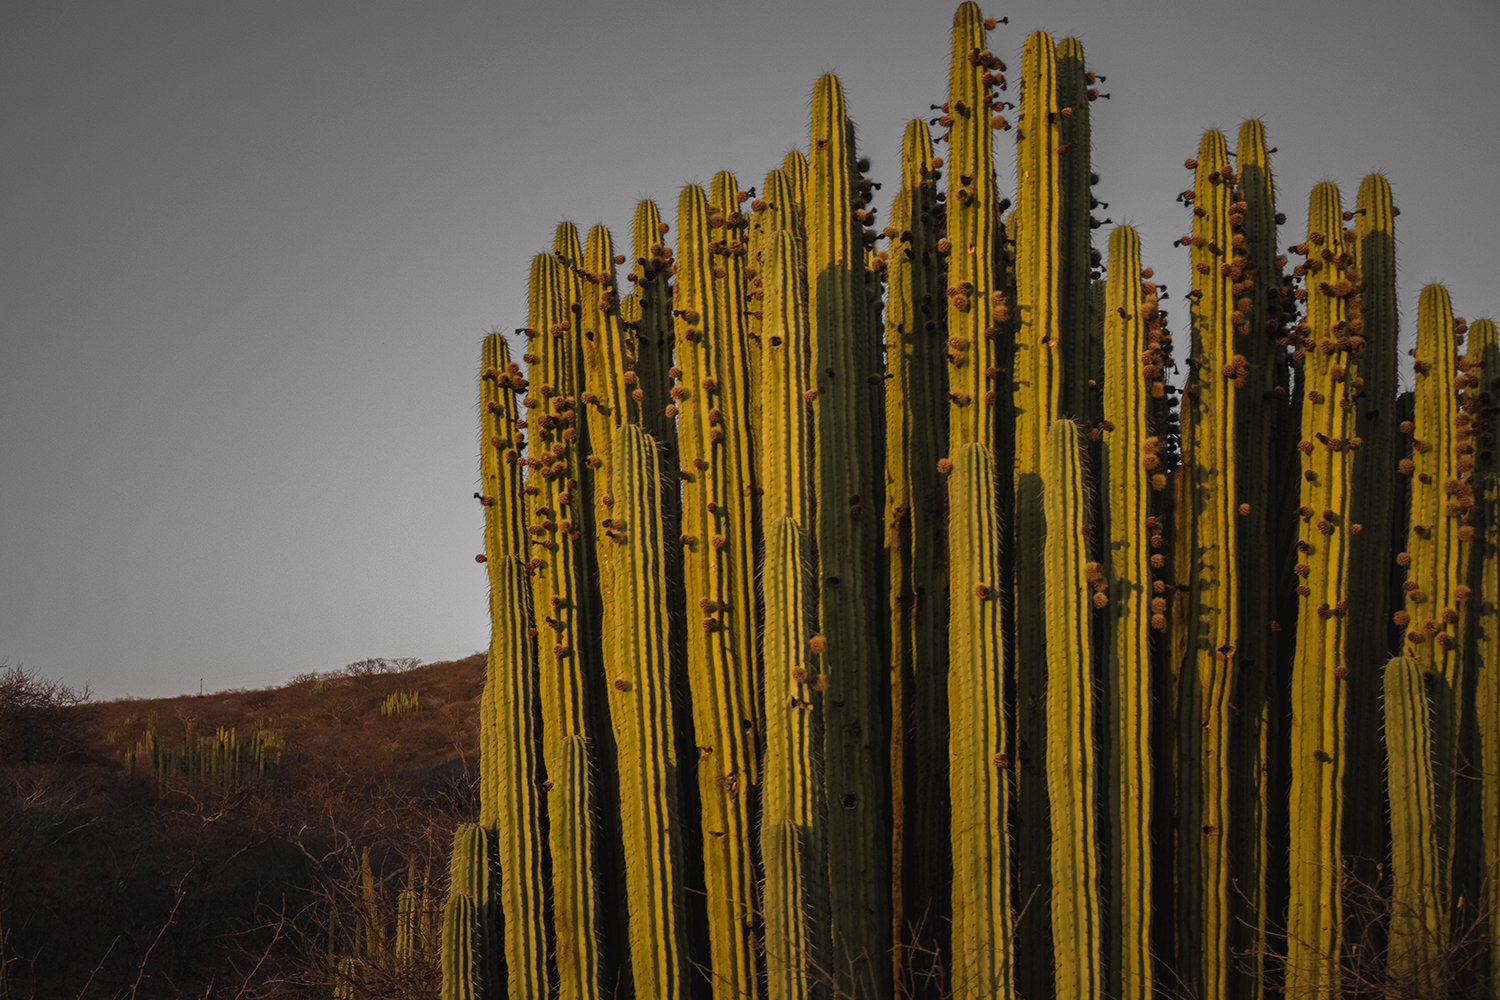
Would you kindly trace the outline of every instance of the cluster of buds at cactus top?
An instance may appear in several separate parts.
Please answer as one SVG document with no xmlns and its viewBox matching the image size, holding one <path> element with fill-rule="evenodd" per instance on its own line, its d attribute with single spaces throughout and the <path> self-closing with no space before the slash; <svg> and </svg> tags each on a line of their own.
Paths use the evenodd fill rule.
<svg viewBox="0 0 1500 1000">
<path fill-rule="evenodd" d="M 1173 983 L 1196 995 L 1260 996 L 1274 968 L 1293 992 L 1338 994 L 1352 962 L 1349 874 L 1393 856 L 1397 890 L 1410 906 L 1382 967 L 1428 989 L 1439 975 L 1494 978 L 1500 964 L 1440 962 L 1463 900 L 1495 893 L 1500 775 L 1494 424 L 1500 381 L 1494 323 L 1464 324 L 1439 285 L 1422 292 L 1411 392 L 1399 395 L 1393 206 L 1385 177 L 1370 175 L 1350 211 L 1333 183 L 1312 190 L 1304 228 L 1278 209 L 1264 122 L 1205 134 L 1187 164 L 1181 330 L 1168 328 L 1168 282 L 1142 263 L 1136 231 L 1101 220 L 1090 118 L 1101 95 L 1079 40 L 1029 34 L 1016 70 L 995 54 L 996 21 L 965 2 L 954 15 L 947 99 L 904 127 L 899 188 L 882 220 L 837 77 L 816 80 L 808 140 L 748 186 L 728 171 L 680 191 L 671 223 L 650 199 L 636 206 L 628 250 L 565 222 L 531 265 L 522 367 L 501 334 L 486 337 L 481 372 L 482 505 L 493 639 L 482 711 L 481 816 L 464 843 L 465 889 L 446 937 L 453 995 L 595 997 L 629 981 L 640 997 L 906 996 L 917 981 L 958 996 L 1153 996 Z M 996 163 L 1014 149 L 1016 189 L 1001 193 Z M 1386 759 L 1419 788 L 1386 787 Z"/>
</svg>

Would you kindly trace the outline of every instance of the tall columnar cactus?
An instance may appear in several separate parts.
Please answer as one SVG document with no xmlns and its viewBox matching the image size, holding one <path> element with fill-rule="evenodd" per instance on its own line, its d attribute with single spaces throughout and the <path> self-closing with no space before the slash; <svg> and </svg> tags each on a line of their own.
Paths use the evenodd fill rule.
<svg viewBox="0 0 1500 1000">
<path fill-rule="evenodd" d="M 1046 671 L 1042 567 L 1041 459 L 1047 428 L 1059 412 L 1062 375 L 1058 357 L 1061 283 L 1061 228 L 1060 124 L 1054 42 L 1046 32 L 1034 32 L 1024 43 L 1016 157 L 1016 207 L 1006 234 L 1015 241 L 1014 353 L 1010 365 L 1012 387 L 1014 516 L 1012 520 L 1017 744 L 1018 754 L 1018 889 L 1030 902 L 1019 942 L 1022 993 L 1039 994 L 1049 991 L 1048 873 L 1050 852 L 1044 762 L 1046 739 L 1044 697 Z"/>
<path fill-rule="evenodd" d="M 1359 364 L 1353 385 L 1354 433 L 1361 445 L 1351 484 L 1351 521 L 1361 525 L 1361 535 L 1350 543 L 1350 577 L 1348 623 L 1348 701 L 1349 755 L 1356 761 L 1377 756 L 1380 715 L 1378 668 L 1390 656 L 1391 568 L 1388 548 L 1397 489 L 1396 469 L 1389 457 L 1395 444 L 1398 341 L 1394 226 L 1395 210 L 1388 181 L 1374 173 L 1360 183 L 1354 212 L 1344 212 L 1344 220 L 1353 220 L 1344 236 L 1355 263 L 1349 279 L 1359 285 L 1359 310 L 1347 320 L 1350 340 L 1359 337 Z M 1387 834 L 1385 790 L 1372 768 L 1353 768 L 1348 774 L 1349 821 L 1346 827 L 1351 877 L 1367 884 L 1379 876 L 1377 866 L 1384 853 Z"/>
<path fill-rule="evenodd" d="M 1243 391 L 1236 390 L 1235 450 L 1238 464 L 1239 536 L 1250 541 L 1236 553 L 1241 574 L 1236 713 L 1232 727 L 1230 765 L 1236 774 L 1266 773 L 1271 766 L 1272 732 L 1280 713 L 1274 706 L 1279 622 L 1277 606 L 1286 588 L 1276 582 L 1281 567 L 1274 538 L 1285 518 L 1277 516 L 1281 479 L 1274 456 L 1287 446 L 1281 435 L 1287 407 L 1287 352 L 1284 342 L 1282 269 L 1286 259 L 1278 255 L 1275 195 L 1264 122 L 1253 118 L 1242 123 L 1236 145 L 1237 195 L 1232 204 L 1240 218 L 1239 234 L 1249 249 L 1244 275 L 1234 283 L 1235 310 L 1243 324 L 1236 327 L 1236 348 L 1245 358 Z M 1268 880 L 1272 863 L 1269 835 L 1272 806 L 1267 781 L 1237 781 L 1231 789 L 1230 851 L 1236 865 L 1238 915 L 1231 933 L 1232 947 L 1250 956 L 1242 994 L 1257 999 L 1264 995 L 1265 957 L 1270 953 Z"/>
<path fill-rule="evenodd" d="M 945 269 L 938 248 L 944 214 L 937 196 L 933 146 L 927 124 L 913 119 L 903 135 L 902 186 L 892 204 L 886 264 L 885 342 L 887 346 L 885 500 L 892 673 L 892 799 L 893 933 L 905 944 L 912 924 L 923 924 L 919 934 L 930 936 L 941 930 L 923 915 L 945 911 L 949 876 L 947 787 L 943 767 L 947 747 L 946 644 L 945 492 L 935 463 L 947 451 L 947 326 L 940 282 Z M 904 967 L 919 954 L 903 947 L 896 952 Z"/>
<path fill-rule="evenodd" d="M 1438 674 L 1423 670 L 1415 659 L 1399 657 L 1390 659 L 1384 669 L 1384 731 L 1388 765 L 1387 770 L 1392 833 L 1392 882 L 1390 944 L 1387 960 L 1390 977 L 1399 990 L 1418 996 L 1434 996 L 1448 935 L 1447 898 L 1442 892 L 1439 865 L 1442 856 L 1438 839 L 1434 773 L 1435 749 L 1432 730 L 1433 703 L 1440 717 L 1451 709 L 1452 693 Z"/>
<path fill-rule="evenodd" d="M 583 539 L 592 529 L 587 491 L 582 483 L 583 424 L 579 416 L 581 367 L 571 304 L 576 297 L 571 268 L 556 256 L 540 255 L 533 263 L 528 334 L 528 394 L 523 401 L 529 434 L 529 473 L 522 493 L 529 497 L 527 526 L 530 542 L 531 599 L 536 637 L 538 689 L 549 791 L 548 807 L 554 937 L 570 944 L 557 950 L 561 996 L 568 998 L 597 996 L 600 974 L 595 913 L 597 894 L 590 791 L 586 767 L 558 770 L 568 753 L 586 752 L 589 730 L 585 664 L 597 661 L 597 636 L 590 632 L 590 585 L 594 576 L 592 553 Z"/>
<path fill-rule="evenodd" d="M 672 700 L 671 659 L 667 644 L 667 605 L 656 445 L 639 425 L 626 423 L 612 434 L 613 478 L 608 541 L 613 546 L 611 596 L 614 629 L 608 640 L 622 654 L 612 662 L 608 697 L 617 748 L 616 766 L 620 782 L 620 818 L 623 831 L 632 981 L 637 994 L 665 998 L 683 995 L 686 964 L 683 918 L 682 845 Z"/>
<path fill-rule="evenodd" d="M 1082 43 L 1078 38 L 1066 38 L 1056 44 L 1056 79 L 1058 107 L 1060 221 L 1058 231 L 1059 278 L 1058 355 L 1063 367 L 1059 396 L 1059 411 L 1090 429 L 1099 415 L 1098 396 L 1089 383 L 1096 378 L 1091 365 L 1088 298 L 1090 272 L 1098 258 L 1092 247 L 1091 148 L 1089 82 Z"/>
<path fill-rule="evenodd" d="M 865 394 L 871 392 L 864 346 L 857 341 L 865 325 L 862 229 L 854 215 L 856 160 L 841 84 L 833 75 L 823 75 L 814 87 L 810 159 L 805 205 L 809 314 L 812 325 L 811 370 L 812 416 L 814 431 L 821 672 L 825 678 L 825 771 L 829 842 L 840 846 L 829 857 L 834 976 L 843 990 L 887 996 L 891 983 L 883 965 L 890 950 L 888 844 L 874 819 L 885 812 L 885 755 L 879 687 L 885 681 L 869 668 L 879 661 L 879 641 L 872 628 L 871 526 L 878 524 L 868 460 L 873 433 Z"/>
<path fill-rule="evenodd" d="M 523 459 L 524 439 L 517 414 L 516 395 L 528 386 L 500 333 L 487 335 L 482 347 L 480 397 L 482 501 L 485 513 L 485 551 L 490 582 L 491 636 L 481 714 L 481 826 L 494 832 L 501 871 L 499 894 L 507 933 L 504 944 L 509 993 L 535 996 L 547 983 L 541 812 L 538 796 L 541 767 L 533 706 L 537 694 L 534 643 L 528 631 Z"/>
<path fill-rule="evenodd" d="M 810 973 L 828 962 L 821 744 L 817 734 L 816 693 L 822 686 L 813 665 L 808 599 L 813 590 L 808 524 L 811 520 L 811 446 L 806 405 L 808 332 L 800 250 L 793 232 L 781 228 L 765 244 L 760 265 L 764 302 L 762 329 L 762 423 L 766 440 L 785 442 L 785 447 L 768 449 L 763 459 L 765 552 L 761 580 L 764 609 L 764 692 L 765 744 L 760 850 L 765 872 L 763 899 L 768 996 L 773 1000 L 799 1000 L 816 995 L 819 983 Z"/>
<path fill-rule="evenodd" d="M 1443 755 L 1457 749 L 1457 734 L 1448 730 L 1463 713 L 1460 650 L 1454 635 L 1462 579 L 1461 522 L 1473 501 L 1472 487 L 1461 479 L 1457 450 L 1457 409 L 1454 405 L 1454 374 L 1457 370 L 1455 323 L 1449 294 L 1442 285 L 1430 284 L 1423 288 L 1419 301 L 1414 367 L 1416 372 L 1414 418 L 1400 427 L 1412 444 L 1410 456 L 1402 460 L 1397 470 L 1411 478 L 1411 505 L 1407 549 L 1396 560 L 1407 568 L 1403 604 L 1395 619 L 1405 632 L 1404 652 L 1441 677 L 1454 696 L 1454 713 L 1439 716 L 1434 724 L 1439 756 L 1434 760 L 1440 848 L 1451 861 L 1454 842 L 1455 757 Z M 1448 896 L 1452 870 L 1446 864 L 1439 874 L 1442 894 Z"/>
<path fill-rule="evenodd" d="M 1329 182 L 1316 185 L 1309 200 L 1307 241 L 1295 249 L 1304 256 L 1306 316 L 1296 328 L 1298 349 L 1292 357 L 1300 363 L 1301 433 L 1298 449 L 1302 454 L 1297 574 L 1298 616 L 1292 679 L 1290 894 L 1288 917 L 1288 990 L 1320 992 L 1339 989 L 1342 930 L 1344 780 L 1349 761 L 1346 725 L 1349 654 L 1348 612 L 1353 595 L 1349 572 L 1350 549 L 1363 527 L 1352 518 L 1353 472 L 1362 443 L 1356 432 L 1354 401 L 1363 346 L 1354 342 L 1349 326 L 1360 322 L 1360 281 L 1344 233 L 1339 190 Z"/>
<path fill-rule="evenodd" d="M 1475 504 L 1468 519 L 1476 534 L 1469 560 L 1468 594 L 1462 610 L 1466 634 L 1464 655 L 1474 671 L 1475 713 L 1478 748 L 1479 795 L 1478 800 L 1481 868 L 1488 873 L 1500 872 L 1500 605 L 1500 493 L 1500 466 L 1494 445 L 1500 408 L 1500 337 L 1495 320 L 1483 319 L 1468 327 L 1463 414 L 1468 418 L 1463 431 L 1472 450 L 1472 476 Z M 1500 989 L 1500 879 L 1491 875 L 1485 887 L 1490 945 L 1488 976 L 1491 990 Z"/>
<path fill-rule="evenodd" d="M 448 994 L 601 996 L 606 976 L 641 995 L 806 998 L 822 995 L 1151 996 L 1169 981 L 1199 995 L 1262 1000 L 1276 926 L 1288 929 L 1286 993 L 1338 992 L 1346 924 L 1344 855 L 1396 858 L 1390 979 L 1435 991 L 1447 910 L 1500 864 L 1500 671 L 1494 430 L 1500 363 L 1493 323 L 1475 323 L 1467 357 L 1456 358 L 1465 328 L 1435 285 L 1419 304 L 1416 394 L 1394 397 L 1396 334 L 1390 186 L 1366 177 L 1354 212 L 1342 212 L 1332 184 L 1314 190 L 1303 264 L 1284 277 L 1264 124 L 1245 122 L 1232 158 L 1220 133 L 1205 134 L 1184 201 L 1193 213 L 1190 376 L 1175 409 L 1164 293 L 1126 227 L 1112 234 L 1107 282 L 1090 244 L 1092 80 L 1076 40 L 1027 39 L 1015 108 L 978 7 L 965 2 L 954 18 L 941 160 L 923 122 L 906 127 L 900 192 L 877 250 L 873 195 L 835 77 L 815 84 L 809 154 L 788 153 L 755 196 L 726 171 L 681 195 L 675 256 L 654 203 L 637 206 L 623 301 L 609 232 L 563 224 L 532 268 L 524 376 L 496 335 L 485 342 L 481 445 L 493 640 L 481 716 L 481 832 L 464 836 L 448 919 Z M 227 732 L 182 755 L 156 750 L 173 786 L 234 773 L 243 753 Z M 1387 671 L 1391 783 L 1378 781 L 1374 686 L 1396 625 L 1409 655 Z M 1015 209 L 1002 225 L 992 132 L 1017 129 Z M 388 947 L 369 876 L 358 955 Z M 1411 524 L 1397 485 L 1396 423 L 1410 440 Z M 416 948 L 409 885 L 394 940 L 400 956 Z M 1420 750 L 1421 690 L 1444 692 Z M 1384 579 L 1403 567 L 1403 607 L 1392 621 Z M 346 994 L 370 959 L 347 956 Z M 500 909 L 507 987 L 498 984 Z"/>
<path fill-rule="evenodd" d="M 1163 365 L 1156 288 L 1141 281 L 1139 238 L 1134 229 L 1120 225 L 1110 234 L 1104 334 L 1104 418 L 1114 427 L 1104 435 L 1102 480 L 1107 482 L 1105 567 L 1096 579 L 1105 583 L 1107 649 L 1103 654 L 1108 741 L 1106 745 L 1109 867 L 1105 883 L 1109 902 L 1109 995 L 1136 1000 L 1152 997 L 1151 920 L 1152 859 L 1150 829 L 1154 793 L 1151 767 L 1152 627 L 1165 628 L 1165 583 L 1154 583 L 1153 560 L 1160 566 L 1162 535 L 1152 502 L 1154 478 L 1162 480 L 1160 452 L 1164 430 L 1151 426 L 1151 396 L 1162 384 Z M 1148 325 L 1154 321 L 1156 338 L 1148 337 Z"/>
<path fill-rule="evenodd" d="M 953 861 L 952 930 L 953 987 L 958 998 L 1014 997 L 1008 837 L 1011 759 L 1008 753 L 1003 697 L 1004 647 L 1001 620 L 1000 518 L 994 488 L 997 472 L 991 450 L 979 442 L 964 444 L 943 467 L 949 471 L 950 607 L 949 636 L 949 757 Z"/>
<path fill-rule="evenodd" d="M 1097 769 L 1094 739 L 1091 620 L 1093 609 L 1091 582 L 1099 576 L 1098 564 L 1088 560 L 1083 523 L 1088 508 L 1076 424 L 1063 418 L 1049 428 L 1043 470 L 1043 494 L 1046 525 L 1045 545 L 1046 621 L 1048 638 L 1047 721 L 1047 782 L 1053 832 L 1051 852 L 1051 921 L 1057 997 L 1078 1000 L 1103 996 L 1101 960 L 1101 914 L 1098 893 Z"/>
<path fill-rule="evenodd" d="M 743 991 L 754 978 L 754 960 L 748 928 L 753 893 L 747 797 L 753 776 L 754 711 L 746 700 L 755 668 L 753 654 L 754 596 L 749 584 L 750 516 L 744 476 L 749 447 L 744 395 L 731 361 L 744 357 L 744 348 L 731 349 L 731 342 L 745 335 L 742 325 L 720 314 L 719 296 L 731 294 L 719 284 L 727 281 L 725 215 L 710 204 L 701 188 L 689 185 L 679 197 L 677 268 L 673 307 L 677 333 L 677 386 L 673 389 L 682 464 L 682 545 L 688 628 L 686 666 L 698 752 L 696 772 L 706 889 L 717 989 Z"/>
<path fill-rule="evenodd" d="M 1238 235 L 1231 194 L 1235 180 L 1223 134 L 1211 129 L 1200 140 L 1190 201 L 1193 210 L 1190 374 L 1186 393 L 1190 416 L 1183 421 L 1184 463 L 1190 474 L 1189 508 L 1176 516 L 1191 519 L 1191 562 L 1177 567 L 1179 582 L 1187 572 L 1190 599 L 1188 648 L 1182 665 L 1179 706 L 1179 896 L 1178 901 L 1179 971 L 1202 996 L 1224 996 L 1230 981 L 1231 882 L 1226 841 L 1229 829 L 1230 777 L 1226 771 L 1240 630 L 1237 520 L 1241 517 L 1235 444 L 1235 395 L 1244 377 L 1245 358 L 1236 351 L 1235 286 L 1249 270 L 1248 250 Z"/>
<path fill-rule="evenodd" d="M 485 918 L 485 901 L 490 897 L 491 861 L 486 831 L 477 824 L 461 824 L 455 833 L 450 866 L 450 891 L 443 918 L 441 959 L 442 975 L 442 993 L 444 1000 L 478 1000 L 498 986 L 495 976 L 496 964 L 492 949 L 495 942 L 494 929 Z"/>
</svg>

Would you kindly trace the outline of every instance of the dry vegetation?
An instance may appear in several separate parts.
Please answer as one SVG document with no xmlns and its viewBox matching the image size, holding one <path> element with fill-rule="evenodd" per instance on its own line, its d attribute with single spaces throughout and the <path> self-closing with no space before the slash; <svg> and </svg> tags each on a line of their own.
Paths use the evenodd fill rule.
<svg viewBox="0 0 1500 1000">
<path fill-rule="evenodd" d="M 430 881 L 433 906 L 442 902 L 453 829 L 477 814 L 477 724 L 485 658 L 478 654 L 463 660 L 422 666 L 415 661 L 364 660 L 336 673 L 302 676 L 279 688 L 171 698 L 100 702 L 17 667 L 0 667 L 0 997 L 331 997 L 338 955 L 385 956 L 365 963 L 347 995 L 437 996 L 436 963 L 417 957 L 399 965 L 394 961 L 398 891 Z M 235 727 L 242 740 L 255 729 L 272 730 L 285 739 L 280 764 L 269 777 L 187 778 L 161 796 L 145 757 L 131 765 L 131 752 L 153 720 L 161 745 L 187 747 L 221 727 Z M 381 715 L 389 695 L 420 691 L 420 710 Z"/>
</svg>

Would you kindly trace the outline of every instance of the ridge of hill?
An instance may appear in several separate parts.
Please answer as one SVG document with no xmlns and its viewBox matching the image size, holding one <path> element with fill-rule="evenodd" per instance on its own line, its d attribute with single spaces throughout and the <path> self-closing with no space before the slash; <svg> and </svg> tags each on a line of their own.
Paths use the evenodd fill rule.
<svg viewBox="0 0 1500 1000">
<path fill-rule="evenodd" d="M 66 699 L 0 702 L 0 997 L 206 996 L 329 997 L 343 978 L 344 996 L 436 997 L 439 985 L 432 937 L 446 888 L 448 855 L 454 828 L 477 815 L 479 701 L 484 683 L 485 655 L 422 666 L 419 661 L 367 659 L 331 673 L 301 675 L 279 688 L 69 704 Z M 18 667 L 5 678 L 26 680 Z"/>
</svg>

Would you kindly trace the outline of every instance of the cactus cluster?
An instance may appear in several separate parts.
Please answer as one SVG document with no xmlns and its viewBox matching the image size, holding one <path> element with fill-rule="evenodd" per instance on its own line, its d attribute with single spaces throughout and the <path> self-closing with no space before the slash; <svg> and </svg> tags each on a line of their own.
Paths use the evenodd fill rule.
<svg viewBox="0 0 1500 1000">
<path fill-rule="evenodd" d="M 443 931 L 446 996 L 983 997 L 1328 996 L 1351 988 L 1351 882 L 1392 873 L 1380 977 L 1436 991 L 1462 899 L 1500 909 L 1499 493 L 1493 449 L 1500 366 L 1494 323 L 1457 320 L 1440 285 L 1422 291 L 1412 393 L 1399 394 L 1393 203 L 1385 177 L 1366 177 L 1351 211 L 1332 182 L 1311 191 L 1304 230 L 1278 211 L 1263 122 L 1246 121 L 1234 143 L 1210 129 L 1188 161 L 1184 344 L 1168 329 L 1167 286 L 1142 265 L 1136 231 L 1119 225 L 1096 250 L 1090 117 L 1099 82 L 1078 39 L 1025 38 L 1018 79 L 989 46 L 996 23 L 965 2 L 954 15 L 948 96 L 934 119 L 905 125 L 900 184 L 882 228 L 837 77 L 815 81 L 808 143 L 747 189 L 729 171 L 682 190 L 671 225 L 649 199 L 636 207 L 628 255 L 600 225 L 583 240 L 569 222 L 532 264 L 520 359 L 499 332 L 484 338 L 480 380 L 482 501 L 493 635 L 482 707 L 480 822 L 459 831 Z M 1015 189 L 1001 197 L 995 138 L 1015 139 Z M 1494 990 L 1500 955 L 1485 948 L 1463 973 Z"/>
<path fill-rule="evenodd" d="M 228 787 L 248 778 L 263 779 L 272 776 L 279 767 L 285 744 L 284 736 L 278 731 L 256 726 L 247 740 L 241 742 L 234 727 L 218 727 L 213 735 L 199 735 L 179 747 L 171 746 L 162 739 L 153 713 L 147 727 L 128 756 L 128 765 L 133 780 L 138 764 L 148 768 L 158 794 L 164 797 L 185 788 L 191 781 L 206 781 Z"/>
</svg>

